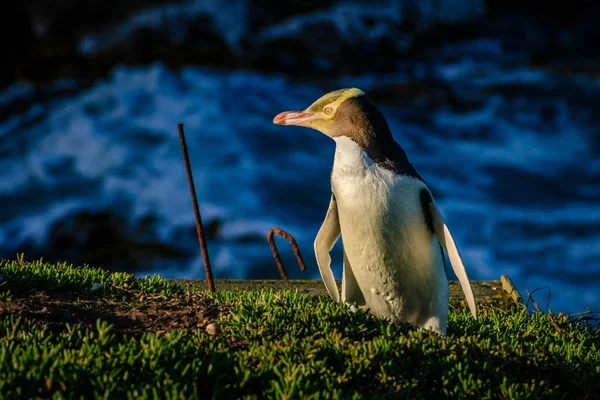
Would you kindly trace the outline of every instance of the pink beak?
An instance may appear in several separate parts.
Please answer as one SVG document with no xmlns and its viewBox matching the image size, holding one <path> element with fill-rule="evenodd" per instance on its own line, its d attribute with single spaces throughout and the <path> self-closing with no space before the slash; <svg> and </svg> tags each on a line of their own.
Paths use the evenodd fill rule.
<svg viewBox="0 0 600 400">
<path fill-rule="evenodd" d="M 302 125 L 303 123 L 318 117 L 318 115 L 316 114 L 304 111 L 288 111 L 278 114 L 273 120 L 273 124 L 286 125 Z"/>
</svg>

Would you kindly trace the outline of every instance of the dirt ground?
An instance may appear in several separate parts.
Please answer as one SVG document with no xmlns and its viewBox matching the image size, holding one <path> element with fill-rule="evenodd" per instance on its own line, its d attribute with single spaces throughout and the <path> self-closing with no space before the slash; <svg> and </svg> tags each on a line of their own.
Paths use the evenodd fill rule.
<svg viewBox="0 0 600 400">
<path fill-rule="evenodd" d="M 48 325 L 51 329 L 59 331 L 63 329 L 67 323 L 74 325 L 79 323 L 90 329 L 95 329 L 96 320 L 99 318 L 114 326 L 113 332 L 130 336 L 140 336 L 147 332 L 165 333 L 175 330 L 186 330 L 193 331 L 199 328 L 206 333 L 206 327 L 217 319 L 221 315 L 225 315 L 226 311 L 218 306 L 209 298 L 197 294 L 179 297 L 166 298 L 161 296 L 157 297 L 141 297 L 118 298 L 110 296 L 99 298 L 75 298 L 71 296 L 59 295 L 50 295 L 42 292 L 25 296 L 14 296 L 10 301 L 0 300 L 0 319 L 13 315 L 22 317 L 32 321 Z"/>
</svg>

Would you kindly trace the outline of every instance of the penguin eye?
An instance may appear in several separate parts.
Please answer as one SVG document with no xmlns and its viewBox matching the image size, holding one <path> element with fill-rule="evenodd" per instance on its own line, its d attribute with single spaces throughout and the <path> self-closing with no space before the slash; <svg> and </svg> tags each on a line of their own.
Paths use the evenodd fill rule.
<svg viewBox="0 0 600 400">
<path fill-rule="evenodd" d="M 325 107 L 323 111 L 325 115 L 331 115 L 333 111 L 333 108 L 331 107 Z"/>
</svg>

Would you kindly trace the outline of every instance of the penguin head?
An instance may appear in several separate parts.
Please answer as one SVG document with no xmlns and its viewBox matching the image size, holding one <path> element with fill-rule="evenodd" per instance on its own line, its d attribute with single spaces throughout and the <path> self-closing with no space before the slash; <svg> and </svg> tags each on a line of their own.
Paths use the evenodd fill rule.
<svg viewBox="0 0 600 400">
<path fill-rule="evenodd" d="M 298 111 L 287 111 L 279 114 L 273 119 L 273 124 L 299 126 L 315 129 L 332 138 L 343 136 L 347 136 L 354 140 L 361 139 L 360 136 L 368 135 L 375 130 L 371 129 L 382 122 L 387 127 L 384 117 L 370 101 L 362 90 L 355 88 L 346 88 L 329 92 L 317 100 L 304 110 Z"/>
</svg>

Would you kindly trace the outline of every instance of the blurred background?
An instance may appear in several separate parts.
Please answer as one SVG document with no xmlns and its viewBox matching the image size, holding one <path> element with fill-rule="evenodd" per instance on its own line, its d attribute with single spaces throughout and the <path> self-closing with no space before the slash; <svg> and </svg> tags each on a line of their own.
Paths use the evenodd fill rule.
<svg viewBox="0 0 600 400">
<path fill-rule="evenodd" d="M 302 274 L 286 241 L 278 241 L 290 278 L 319 278 L 311 245 L 328 208 L 334 142 L 313 130 L 274 126 L 271 119 L 280 111 L 303 108 L 329 90 L 350 86 L 362 88 L 384 113 L 397 140 L 429 185 L 456 239 L 471 279 L 497 279 L 507 273 L 523 294 L 547 286 L 534 297 L 544 306 L 550 289 L 550 309 L 572 313 L 600 307 L 600 3 L 591 0 L 545 3 L 505 0 L 407 0 L 371 1 L 153 0 L 4 0 L 0 6 L 1 50 L 0 83 L 0 257 L 11 258 L 24 251 L 26 258 L 89 264 L 142 275 L 158 273 L 165 277 L 205 278 L 176 125 L 184 123 L 215 278 L 280 278 L 265 237 L 272 226 L 282 227 L 296 237 L 309 269 Z M 333 257 L 337 279 L 341 278 L 341 247 L 337 244 Z"/>
</svg>

